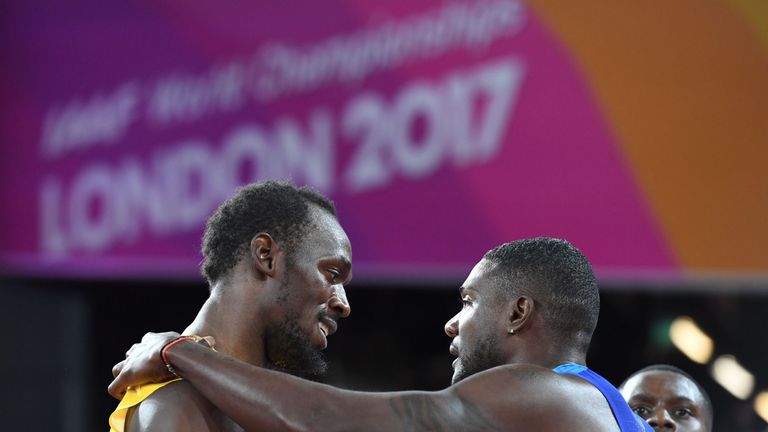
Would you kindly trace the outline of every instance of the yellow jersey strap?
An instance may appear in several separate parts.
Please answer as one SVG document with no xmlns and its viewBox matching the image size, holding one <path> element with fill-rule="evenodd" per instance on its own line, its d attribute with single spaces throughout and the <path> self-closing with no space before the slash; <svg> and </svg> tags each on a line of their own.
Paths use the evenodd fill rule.
<svg viewBox="0 0 768 432">
<path fill-rule="evenodd" d="M 124 432 L 126 415 L 130 408 L 139 404 L 157 390 L 173 382 L 180 381 L 181 377 L 161 383 L 157 383 L 138 386 L 129 388 L 113 413 L 109 417 L 110 432 Z"/>
</svg>

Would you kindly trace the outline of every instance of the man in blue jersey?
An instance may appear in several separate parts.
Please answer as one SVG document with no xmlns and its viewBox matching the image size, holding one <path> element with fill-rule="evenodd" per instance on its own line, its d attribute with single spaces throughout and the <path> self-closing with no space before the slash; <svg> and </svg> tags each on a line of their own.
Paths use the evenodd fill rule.
<svg viewBox="0 0 768 432">
<path fill-rule="evenodd" d="M 441 391 L 431 392 L 414 391 L 381 393 L 355 392 L 317 383 L 236 361 L 189 340 L 179 340 L 176 333 L 148 334 L 143 343 L 134 347 L 126 360 L 115 366 L 111 394 L 119 398 L 127 386 L 167 377 L 161 373 L 167 367 L 188 381 L 225 414 L 247 430 L 301 430 L 410 431 L 433 430 L 478 431 L 500 430 L 511 431 L 651 431 L 650 426 L 635 416 L 616 389 L 585 366 L 586 355 L 599 313 L 599 295 L 591 265 L 577 249 L 565 241 L 551 238 L 536 238 L 504 244 L 489 251 L 473 269 L 460 289 L 462 308 L 444 327 L 451 339 L 450 352 L 455 355 L 452 385 Z"/>
</svg>

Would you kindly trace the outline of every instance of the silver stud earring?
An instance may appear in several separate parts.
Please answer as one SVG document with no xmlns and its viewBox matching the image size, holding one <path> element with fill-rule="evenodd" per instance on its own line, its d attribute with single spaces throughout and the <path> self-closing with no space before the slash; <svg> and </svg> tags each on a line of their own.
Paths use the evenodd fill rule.
<svg viewBox="0 0 768 432">
<path fill-rule="evenodd" d="M 514 335 L 515 331 L 514 329 L 510 329 L 509 332 L 510 334 Z"/>
</svg>

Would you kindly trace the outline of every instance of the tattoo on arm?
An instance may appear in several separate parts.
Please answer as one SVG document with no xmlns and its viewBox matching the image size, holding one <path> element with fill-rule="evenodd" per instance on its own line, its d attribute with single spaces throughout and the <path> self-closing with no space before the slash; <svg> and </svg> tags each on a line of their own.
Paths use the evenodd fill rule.
<svg viewBox="0 0 768 432">
<path fill-rule="evenodd" d="M 453 402 L 449 402 L 426 395 L 405 395 L 390 400 L 390 405 L 401 422 L 402 430 L 406 432 L 429 431 L 454 431 L 458 432 L 469 431 L 493 431 L 498 430 L 496 426 L 488 420 L 478 408 L 471 402 L 459 397 Z"/>
</svg>

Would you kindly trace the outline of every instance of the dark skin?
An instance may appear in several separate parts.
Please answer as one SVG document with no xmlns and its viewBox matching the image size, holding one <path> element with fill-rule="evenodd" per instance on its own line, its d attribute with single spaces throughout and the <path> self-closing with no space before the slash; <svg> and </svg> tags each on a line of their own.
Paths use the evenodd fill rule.
<svg viewBox="0 0 768 432">
<path fill-rule="evenodd" d="M 297 246 L 291 260 L 292 265 L 288 267 L 286 251 L 267 233 L 256 234 L 250 244 L 250 253 L 241 260 L 225 279 L 214 284 L 211 295 L 192 324 L 185 330 L 185 334 L 202 334 L 211 335 L 218 351 L 245 364 L 263 367 L 283 367 L 292 363 L 279 357 L 280 352 L 271 352 L 267 345 L 271 333 L 277 332 L 286 327 L 274 327 L 290 318 L 289 328 L 302 337 L 311 350 L 319 351 L 327 347 L 327 339 L 336 329 L 338 319 L 349 315 L 350 309 L 343 286 L 351 277 L 351 249 L 346 235 L 333 217 L 317 209 L 312 210 L 312 227 L 301 244 Z M 243 430 L 187 380 L 172 383 L 156 391 L 136 407 L 129 410 L 126 419 L 126 431 L 162 430 L 167 431 L 220 431 Z M 161 382 L 171 378 L 167 371 L 154 371 L 151 381 Z M 141 357 L 141 347 L 133 346 L 128 355 Z M 143 340 L 148 343 L 155 339 L 148 335 Z"/>
<path fill-rule="evenodd" d="M 247 430 L 399 431 L 445 430 L 458 431 L 619 431 L 608 404 L 599 391 L 578 377 L 555 374 L 550 368 L 566 362 L 585 364 L 585 353 L 575 348 L 556 345 L 532 297 L 521 296 L 502 301 L 491 276 L 493 264 L 481 260 L 461 287 L 462 310 L 446 324 L 445 331 L 452 339 L 451 352 L 459 357 L 454 363 L 454 384 L 444 390 L 433 392 L 412 391 L 381 393 L 356 392 L 308 381 L 241 362 L 191 342 L 180 342 L 167 352 L 169 360 L 180 374 L 216 406 Z M 108 389 L 113 396 L 120 397 L 126 386 L 158 379 L 165 371 L 159 356 L 161 347 L 178 335 L 174 333 L 149 334 L 143 343 L 113 369 L 115 379 Z M 487 345 L 482 341 L 494 341 L 494 353 L 486 356 L 482 352 Z"/>
<path fill-rule="evenodd" d="M 633 376 L 622 386 L 621 392 L 634 412 L 647 421 L 656 431 L 697 432 L 711 432 L 711 426 L 708 421 L 712 414 L 708 412 L 707 405 L 697 386 L 686 377 L 672 371 L 658 370 L 652 370 Z"/>
</svg>

